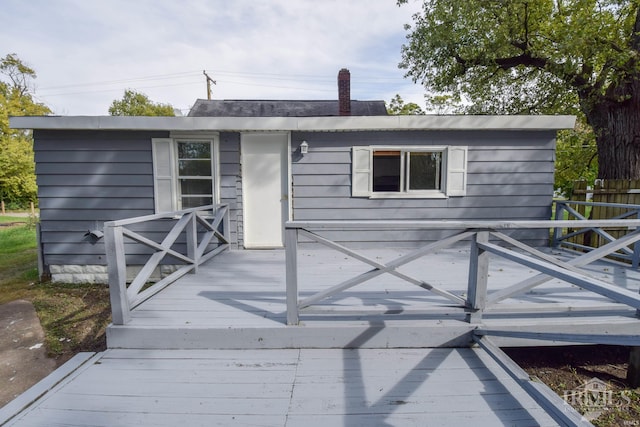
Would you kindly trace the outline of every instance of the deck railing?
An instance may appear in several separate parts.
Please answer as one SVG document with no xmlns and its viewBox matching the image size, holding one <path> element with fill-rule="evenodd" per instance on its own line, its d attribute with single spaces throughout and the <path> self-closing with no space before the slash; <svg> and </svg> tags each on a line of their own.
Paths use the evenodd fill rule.
<svg viewBox="0 0 640 427">
<path fill-rule="evenodd" d="M 591 275 L 580 268 L 621 249 L 640 241 L 640 230 L 633 230 L 628 234 L 601 247 L 566 262 L 557 259 L 551 255 L 508 236 L 503 231 L 512 230 L 568 228 L 575 229 L 585 228 L 594 229 L 608 227 L 640 227 L 640 219 L 622 220 L 500 221 L 287 221 L 285 229 L 287 324 L 298 324 L 300 312 L 330 297 L 383 274 L 391 274 L 425 290 L 437 294 L 465 311 L 470 323 L 480 323 L 485 309 L 513 296 L 524 293 L 554 278 L 560 279 L 618 302 L 640 310 L 640 294 L 608 283 Z M 298 246 L 303 237 L 368 264 L 372 269 L 300 300 L 298 290 Z M 322 236 L 323 231 L 384 230 L 457 230 L 447 237 L 430 243 L 385 264 L 336 242 Z M 397 270 L 403 265 L 454 244 L 466 244 L 470 247 L 468 280 L 465 293 L 458 295 L 436 286 L 421 278 L 411 277 Z M 494 254 L 539 272 L 539 274 L 490 293 L 488 289 L 489 254 Z"/>
<path fill-rule="evenodd" d="M 552 246 L 573 249 L 584 252 L 592 250 L 605 243 L 614 241 L 622 235 L 626 234 L 635 227 L 625 222 L 622 226 L 613 225 L 604 227 L 572 227 L 566 228 L 558 227 L 554 228 Z M 570 200 L 562 201 L 556 202 L 555 220 L 561 220 L 566 218 L 584 221 L 588 220 L 587 209 L 599 209 L 599 216 L 606 215 L 606 219 L 614 220 L 619 220 L 631 218 L 640 220 L 640 205 L 614 203 L 574 201 Z M 609 255 L 610 258 L 618 259 L 631 263 L 635 269 L 640 265 L 640 241 L 631 247 L 623 247 Z M 605 219 L 596 217 L 595 219 Z"/>
<path fill-rule="evenodd" d="M 103 225 L 107 260 L 113 325 L 125 325 L 130 319 L 131 310 L 187 273 L 196 273 L 199 265 L 228 248 L 229 244 L 229 218 L 227 205 L 212 205 L 184 210 L 107 222 Z M 136 248 L 136 256 L 140 256 L 140 246 L 151 248 L 152 252 L 133 280 L 128 285 L 126 248 Z M 175 271 L 155 283 L 150 279 L 166 256 L 173 258 L 172 264 L 177 265 Z M 166 230 L 170 228 L 161 242 L 145 236 L 145 229 L 156 234 L 158 229 Z M 134 225 L 139 231 L 131 230 Z M 162 224 L 154 227 L 152 223 Z M 137 261 L 136 265 L 143 264 Z"/>
</svg>

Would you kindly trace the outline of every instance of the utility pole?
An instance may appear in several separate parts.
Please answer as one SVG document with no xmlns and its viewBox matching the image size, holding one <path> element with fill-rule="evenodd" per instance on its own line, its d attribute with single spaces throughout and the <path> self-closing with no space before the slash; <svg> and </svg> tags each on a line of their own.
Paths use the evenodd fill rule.
<svg viewBox="0 0 640 427">
<path fill-rule="evenodd" d="M 210 78 L 206 72 L 206 70 L 203 70 L 203 74 L 204 74 L 206 78 L 207 88 L 207 99 L 210 100 L 211 100 L 211 83 L 216 84 L 216 81 Z"/>
</svg>

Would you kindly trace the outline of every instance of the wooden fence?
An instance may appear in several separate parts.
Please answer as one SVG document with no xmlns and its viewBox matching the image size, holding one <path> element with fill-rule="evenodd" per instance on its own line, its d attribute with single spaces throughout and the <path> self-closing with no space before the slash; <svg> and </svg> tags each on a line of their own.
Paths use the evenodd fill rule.
<svg viewBox="0 0 640 427">
<path fill-rule="evenodd" d="M 640 205 L 640 180 L 597 180 L 592 188 L 588 188 L 586 181 L 577 181 L 574 186 L 572 200 L 583 202 L 591 202 L 597 204 L 593 206 L 585 205 L 577 206 L 577 212 L 586 218 L 595 220 L 617 218 L 624 214 L 628 209 L 625 205 Z M 607 238 L 589 233 L 585 233 L 573 237 L 570 241 L 576 244 L 594 247 L 599 247 L 607 243 Z M 628 231 L 626 227 L 608 228 L 607 232 L 615 238 L 625 235 Z"/>
</svg>

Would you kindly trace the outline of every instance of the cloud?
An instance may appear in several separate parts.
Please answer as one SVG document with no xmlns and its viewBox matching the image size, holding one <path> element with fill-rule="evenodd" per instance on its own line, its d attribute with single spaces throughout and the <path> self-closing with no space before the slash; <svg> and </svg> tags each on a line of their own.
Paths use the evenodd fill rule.
<svg viewBox="0 0 640 427">
<path fill-rule="evenodd" d="M 405 35 L 403 26 L 420 5 L 418 1 L 399 8 L 393 0 L 376 1 L 364 0 L 212 0 L 190 1 L 64 0 L 53 2 L 42 0 L 5 0 L 3 7 L 8 16 L 18 17 L 0 29 L 0 36 L 6 44 L 7 53 L 14 52 L 38 72 L 37 95 L 59 114 L 82 115 L 106 114 L 110 102 L 121 97 L 126 87 L 139 90 L 158 102 L 168 102 L 178 108 L 188 109 L 197 98 L 206 96 L 203 68 L 218 82 L 213 89 L 214 97 L 232 99 L 336 99 L 336 73 L 342 67 L 350 68 L 352 76 L 352 95 L 354 99 L 389 99 L 398 92 L 405 100 L 422 104 L 422 89 L 403 78 L 403 71 L 397 68 Z"/>
</svg>

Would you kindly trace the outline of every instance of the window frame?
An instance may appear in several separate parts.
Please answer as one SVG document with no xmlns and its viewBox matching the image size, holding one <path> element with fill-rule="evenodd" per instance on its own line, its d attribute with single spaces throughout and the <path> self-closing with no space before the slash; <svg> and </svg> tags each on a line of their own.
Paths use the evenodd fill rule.
<svg viewBox="0 0 640 427">
<path fill-rule="evenodd" d="M 210 155 L 209 159 L 210 167 L 209 176 L 211 183 L 212 193 L 211 195 L 212 201 L 211 205 L 215 203 L 215 193 L 214 188 L 216 180 L 214 174 L 214 145 L 213 140 L 207 139 L 183 138 L 174 138 L 174 147 L 176 172 L 175 176 L 176 186 L 176 192 L 175 197 L 177 210 L 186 209 L 183 205 L 183 198 L 196 197 L 209 197 L 209 195 L 200 194 L 196 195 L 186 195 L 182 194 L 182 180 L 201 181 L 206 181 L 207 179 L 200 176 L 192 175 L 180 175 L 180 160 L 203 160 L 202 158 L 198 159 L 194 159 L 180 158 L 179 153 L 179 145 L 182 143 L 186 143 L 209 144 L 209 149 Z"/>
<path fill-rule="evenodd" d="M 439 199 L 466 195 L 467 155 L 468 147 L 464 146 L 440 145 L 399 145 L 395 146 L 383 145 L 373 145 L 369 146 L 352 146 L 352 197 L 366 197 L 372 199 L 412 198 L 431 199 Z M 440 189 L 424 190 L 412 190 L 408 188 L 410 181 L 410 156 L 412 152 L 441 152 Z M 374 155 L 375 151 L 397 151 L 401 152 L 400 167 L 400 192 L 373 191 L 374 165 Z"/>
<path fill-rule="evenodd" d="M 179 176 L 179 163 L 178 147 L 180 142 L 210 143 L 211 176 L 212 184 L 212 205 L 219 204 L 220 185 L 219 162 L 219 138 L 217 134 L 171 133 L 170 138 L 152 138 L 154 185 L 154 201 L 155 213 L 171 212 L 183 210 L 180 180 L 190 176 Z M 169 195 L 161 193 L 160 189 L 161 185 L 164 190 L 170 191 Z M 161 149 L 166 153 L 162 159 L 158 154 Z M 164 170 L 164 175 L 158 172 Z M 170 179 L 170 185 L 165 184 Z"/>
</svg>

